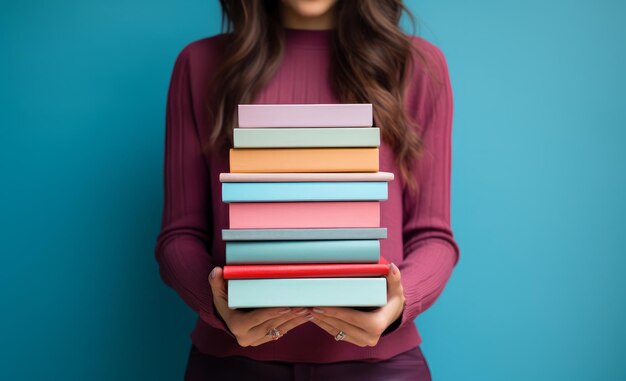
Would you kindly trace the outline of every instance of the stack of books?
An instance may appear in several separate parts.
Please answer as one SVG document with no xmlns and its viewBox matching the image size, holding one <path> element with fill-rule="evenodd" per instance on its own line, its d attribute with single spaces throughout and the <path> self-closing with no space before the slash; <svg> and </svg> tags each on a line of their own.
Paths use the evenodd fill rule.
<svg viewBox="0 0 626 381">
<path fill-rule="evenodd" d="M 386 304 L 386 279 L 390 264 L 380 255 L 380 240 L 387 237 L 387 229 L 380 226 L 380 202 L 388 198 L 388 182 L 393 180 L 393 173 L 379 172 L 380 129 L 372 126 L 372 106 L 368 104 L 309 104 L 305 105 L 240 105 L 238 111 L 238 128 L 234 128 L 234 147 L 230 152 L 230 173 L 221 173 L 222 199 L 229 206 L 229 228 L 221 232 L 227 250 L 224 277 L 228 283 L 228 304 L 232 308 L 327 306 L 374 307 Z"/>
</svg>

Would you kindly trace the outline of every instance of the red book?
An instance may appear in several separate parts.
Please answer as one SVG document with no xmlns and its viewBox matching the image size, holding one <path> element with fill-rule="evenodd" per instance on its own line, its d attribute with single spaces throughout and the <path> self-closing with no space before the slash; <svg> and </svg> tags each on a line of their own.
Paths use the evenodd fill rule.
<svg viewBox="0 0 626 381">
<path fill-rule="evenodd" d="M 309 278 L 332 277 L 357 277 L 380 276 L 386 276 L 389 271 L 389 262 L 381 256 L 379 263 L 373 264 L 302 264 L 252 265 L 228 265 L 224 266 L 223 271 L 224 279 L 254 279 L 277 278 Z"/>
</svg>

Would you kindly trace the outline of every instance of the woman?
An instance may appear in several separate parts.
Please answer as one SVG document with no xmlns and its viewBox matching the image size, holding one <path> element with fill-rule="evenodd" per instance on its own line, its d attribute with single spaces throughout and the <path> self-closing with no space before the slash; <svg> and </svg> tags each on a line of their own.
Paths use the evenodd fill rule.
<svg viewBox="0 0 626 381">
<path fill-rule="evenodd" d="M 188 44 L 178 56 L 173 71 L 167 102 L 163 221 L 155 252 L 163 279 L 200 315 L 192 335 L 193 344 L 185 377 L 190 380 L 226 377 L 237 379 L 328 379 L 339 376 L 344 379 L 429 380 L 430 373 L 419 346 L 421 339 L 412 321 L 432 304 L 442 291 L 460 254 L 451 230 L 449 215 L 452 106 L 452 94 L 445 60 L 440 50 L 421 38 L 405 36 L 397 26 L 404 5 L 398 0 L 272 0 L 263 1 L 221 0 L 221 4 L 230 32 Z M 349 308 L 269 308 L 247 311 L 228 309 L 222 271 L 225 250 L 220 231 L 227 226 L 227 206 L 221 202 L 219 173 L 229 171 L 228 156 L 238 103 L 373 103 L 375 126 L 381 127 L 380 168 L 398 175 L 389 186 L 389 199 L 381 204 L 381 225 L 388 228 L 388 239 L 381 241 L 382 254 L 394 264 L 388 278 L 388 305 L 373 311 L 362 311 Z"/>
</svg>

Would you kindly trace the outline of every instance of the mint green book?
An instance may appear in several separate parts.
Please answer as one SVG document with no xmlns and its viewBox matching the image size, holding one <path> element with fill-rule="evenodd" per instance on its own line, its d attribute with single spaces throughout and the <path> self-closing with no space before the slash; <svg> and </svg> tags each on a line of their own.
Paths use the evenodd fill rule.
<svg viewBox="0 0 626 381">
<path fill-rule="evenodd" d="M 334 147 L 376 147 L 380 146 L 380 129 L 375 127 L 357 128 L 353 127 L 349 128 L 339 128 L 326 127 L 322 128 L 235 128 L 233 135 L 234 148 L 291 148 L 306 147 L 311 148 Z"/>
<path fill-rule="evenodd" d="M 226 264 L 233 264 L 305 263 L 377 263 L 380 258 L 380 240 L 316 240 L 304 241 L 290 240 L 288 241 L 268 241 L 226 242 Z"/>
<path fill-rule="evenodd" d="M 318 201 L 355 201 L 388 200 L 388 182 L 350 182 L 240 182 L 222 183 L 222 201 L 226 203 L 237 202 L 273 202 Z"/>
<path fill-rule="evenodd" d="M 378 307 L 386 304 L 387 298 L 386 279 L 382 277 L 373 277 L 371 278 L 298 278 L 276 279 L 244 279 L 228 280 L 228 307 L 233 308 L 291 307 L 337 306 L 352 307 Z"/>
</svg>

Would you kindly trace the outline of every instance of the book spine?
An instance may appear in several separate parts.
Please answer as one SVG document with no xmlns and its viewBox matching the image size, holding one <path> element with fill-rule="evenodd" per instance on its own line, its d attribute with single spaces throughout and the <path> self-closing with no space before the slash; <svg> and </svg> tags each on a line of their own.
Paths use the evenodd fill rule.
<svg viewBox="0 0 626 381">
<path fill-rule="evenodd" d="M 244 279 L 228 280 L 228 304 L 230 308 L 294 307 L 333 306 L 356 307 L 379 306 L 385 305 L 387 300 L 386 279 L 382 278 L 309 278 L 261 279 Z"/>
<path fill-rule="evenodd" d="M 238 105 L 238 124 L 239 128 L 272 127 L 371 127 L 373 119 L 372 104 L 277 104 L 273 105 Z"/>
<path fill-rule="evenodd" d="M 394 174 L 389 172 L 375 172 L 373 173 L 221 173 L 219 177 L 220 182 L 296 182 L 319 181 L 323 182 L 356 181 L 362 181 L 386 182 L 394 180 Z"/>
<path fill-rule="evenodd" d="M 251 242 L 226 242 L 226 264 L 264 264 L 287 263 L 378 263 L 380 256 L 380 245 L 378 240 L 319 240 L 315 241 L 273 241 Z"/>
<path fill-rule="evenodd" d="M 229 203 L 229 221 L 231 229 L 313 228 L 375 228 L 380 226 L 380 205 L 378 201 L 337 202 L 297 202 L 275 203 Z"/>
<path fill-rule="evenodd" d="M 380 128 L 369 127 L 365 128 L 234 128 L 234 148 L 287 148 L 292 147 L 296 148 L 319 147 L 378 147 L 380 144 Z"/>
<path fill-rule="evenodd" d="M 272 149 L 268 148 L 259 148 L 257 149 L 230 149 L 230 168 L 232 173 L 287 172 L 377 172 L 379 168 L 379 148 L 305 148 L 301 149 L 287 148 Z"/>
<path fill-rule="evenodd" d="M 354 240 L 387 239 L 387 228 L 339 228 L 337 229 L 222 229 L 222 240 L 227 241 L 273 241 L 296 240 Z"/>
<path fill-rule="evenodd" d="M 226 265 L 223 270 L 224 279 L 269 279 L 292 278 L 311 278 L 334 277 L 363 277 L 386 276 L 389 271 L 389 264 L 378 263 L 374 264 L 360 264 L 291 264 L 269 265 L 258 264 L 254 265 Z"/>
<path fill-rule="evenodd" d="M 276 202 L 299 201 L 360 201 L 387 200 L 387 182 L 255 182 L 249 183 L 222 183 L 222 201 L 227 203 L 234 202 Z"/>
</svg>

